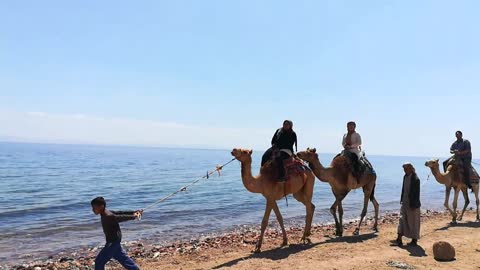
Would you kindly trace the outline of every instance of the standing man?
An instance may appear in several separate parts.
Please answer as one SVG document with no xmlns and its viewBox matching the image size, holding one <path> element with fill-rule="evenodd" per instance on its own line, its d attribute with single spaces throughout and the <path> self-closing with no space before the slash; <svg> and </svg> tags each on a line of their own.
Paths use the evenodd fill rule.
<svg viewBox="0 0 480 270">
<path fill-rule="evenodd" d="M 420 181 L 415 171 L 415 169 L 411 163 L 404 163 L 403 167 L 405 174 L 403 180 L 403 184 L 401 196 L 401 202 L 400 219 L 397 234 L 398 232 L 398 237 L 394 242 L 399 246 L 403 246 L 402 237 L 404 236 L 412 239 L 409 245 L 412 246 L 417 246 L 417 242 L 420 237 L 420 205 L 421 207 L 420 198 Z"/>
<path fill-rule="evenodd" d="M 283 127 L 278 129 L 274 134 L 272 138 L 271 143 L 272 147 L 266 151 L 262 158 L 262 166 L 266 161 L 270 160 L 273 155 L 279 171 L 279 177 L 278 181 L 282 182 L 285 181 L 285 169 L 282 161 L 290 157 L 294 154 L 293 146 L 295 145 L 295 150 L 298 151 L 297 146 L 297 136 L 293 129 L 293 122 L 289 120 L 285 120 L 283 123 Z"/>
<path fill-rule="evenodd" d="M 464 181 L 468 188 L 472 189 L 472 186 L 470 180 L 471 163 L 472 159 L 471 145 L 469 141 L 463 138 L 463 133 L 457 130 L 455 134 L 457 139 L 452 145 L 450 149 L 450 153 L 455 155 L 455 157 L 462 161 L 464 174 Z"/>
<path fill-rule="evenodd" d="M 343 136 L 342 145 L 347 152 L 353 153 L 352 157 L 353 169 L 353 175 L 357 177 L 361 176 L 360 167 L 360 159 L 362 155 L 361 144 L 362 146 L 362 140 L 360 134 L 356 132 L 356 123 L 352 121 L 347 123 L 347 133 Z"/>
</svg>

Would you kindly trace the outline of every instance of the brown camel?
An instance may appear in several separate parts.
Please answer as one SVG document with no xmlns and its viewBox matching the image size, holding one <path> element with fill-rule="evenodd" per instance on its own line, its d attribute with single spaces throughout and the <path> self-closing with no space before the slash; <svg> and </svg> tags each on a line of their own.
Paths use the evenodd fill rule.
<svg viewBox="0 0 480 270">
<path fill-rule="evenodd" d="M 308 238 L 310 235 L 312 219 L 315 207 L 312 203 L 313 190 L 315 181 L 315 177 L 311 171 L 307 170 L 297 175 L 290 175 L 288 182 L 279 183 L 275 180 L 278 176 L 278 170 L 271 162 L 267 162 L 260 170 L 260 174 L 254 178 L 251 171 L 252 155 L 252 150 L 238 149 L 233 149 L 231 153 L 235 158 L 241 162 L 241 174 L 243 183 L 246 189 L 253 193 L 261 193 L 266 199 L 266 206 L 264 216 L 261 225 L 261 233 L 255 249 L 256 253 L 260 252 L 265 230 L 268 224 L 270 214 L 273 209 L 281 228 L 283 236 L 283 240 L 282 247 L 288 244 L 286 232 L 284 227 L 283 218 L 280 212 L 276 201 L 289 194 L 293 194 L 294 198 L 305 205 L 306 209 L 306 220 L 304 232 L 302 239 L 304 243 L 311 242 Z"/>
<path fill-rule="evenodd" d="M 439 159 L 433 159 L 425 162 L 425 166 L 429 167 L 437 182 L 446 186 L 445 195 L 445 200 L 444 205 L 451 214 L 452 216 L 452 224 L 456 224 L 457 221 L 461 221 L 468 205 L 469 204 L 468 191 L 466 184 L 462 181 L 461 177 L 455 177 L 455 166 L 449 165 L 445 173 L 442 173 L 439 168 Z M 476 199 L 476 209 L 477 213 L 476 220 L 480 222 L 479 211 L 479 182 L 472 182 L 473 189 Z M 462 211 L 459 217 L 457 219 L 457 206 L 459 194 L 460 191 L 462 191 L 465 203 Z M 454 189 L 453 210 L 449 207 L 449 199 L 452 187 Z"/>
<path fill-rule="evenodd" d="M 364 194 L 364 204 L 359 223 L 353 235 L 358 235 L 360 231 L 360 227 L 363 220 L 366 215 L 368 206 L 368 201 L 371 201 L 375 210 L 375 220 L 373 228 L 374 231 L 378 232 L 377 227 L 378 223 L 379 205 L 375 198 L 374 193 L 376 182 L 376 175 L 368 173 L 361 177 L 358 182 L 349 169 L 347 158 L 340 156 L 334 158 L 330 167 L 325 168 L 320 162 L 316 149 L 308 149 L 297 153 L 298 157 L 307 162 L 317 178 L 323 182 L 328 182 L 336 199 L 330 209 L 330 211 L 334 217 L 336 226 L 336 236 L 343 236 L 343 210 L 342 201 L 351 190 L 361 188 L 362 186 Z M 336 213 L 338 208 L 338 219 Z"/>
</svg>

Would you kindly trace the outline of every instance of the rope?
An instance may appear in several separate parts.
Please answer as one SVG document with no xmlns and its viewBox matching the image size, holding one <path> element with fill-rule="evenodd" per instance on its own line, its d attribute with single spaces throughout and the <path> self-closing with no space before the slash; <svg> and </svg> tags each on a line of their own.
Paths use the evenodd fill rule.
<svg viewBox="0 0 480 270">
<path fill-rule="evenodd" d="M 422 183 L 421 187 L 423 187 L 429 180 L 431 173 L 429 173 L 427 177 L 427 180 Z"/>
<path fill-rule="evenodd" d="M 163 202 L 181 192 L 183 192 L 187 190 L 187 188 L 195 184 L 204 179 L 209 179 L 210 176 L 216 172 L 220 173 L 221 170 L 226 166 L 235 160 L 235 158 L 233 158 L 233 159 L 226 163 L 220 166 L 217 166 L 215 170 L 208 172 L 203 176 L 199 178 L 187 185 L 186 185 L 175 191 L 169 195 L 158 200 L 144 208 L 143 211 L 144 211 Z"/>
</svg>

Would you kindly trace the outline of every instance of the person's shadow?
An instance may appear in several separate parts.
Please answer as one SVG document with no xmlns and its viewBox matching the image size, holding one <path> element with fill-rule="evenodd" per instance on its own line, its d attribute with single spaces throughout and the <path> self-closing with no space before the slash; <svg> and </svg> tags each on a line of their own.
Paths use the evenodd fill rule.
<svg viewBox="0 0 480 270">
<path fill-rule="evenodd" d="M 406 245 L 401 248 L 407 250 L 410 254 L 410 256 L 415 257 L 426 257 L 427 255 L 424 248 L 419 245 L 415 246 L 412 246 Z"/>
</svg>

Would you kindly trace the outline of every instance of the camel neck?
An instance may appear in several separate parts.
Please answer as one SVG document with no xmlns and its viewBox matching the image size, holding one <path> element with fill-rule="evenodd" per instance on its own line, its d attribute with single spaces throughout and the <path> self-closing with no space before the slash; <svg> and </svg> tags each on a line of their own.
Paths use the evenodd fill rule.
<svg viewBox="0 0 480 270">
<path fill-rule="evenodd" d="M 448 176 L 449 171 L 446 171 L 448 172 L 444 174 L 440 172 L 439 166 L 436 166 L 431 168 L 432 173 L 437 181 L 438 182 L 442 184 L 447 184 L 448 182 L 447 176 Z"/>
<path fill-rule="evenodd" d="M 331 182 L 333 179 L 333 172 L 331 168 L 325 168 L 317 158 L 315 161 L 310 163 L 310 167 L 315 175 L 320 181 L 325 182 Z"/>
<path fill-rule="evenodd" d="M 241 162 L 241 171 L 242 181 L 245 187 L 249 192 L 256 193 L 261 193 L 260 182 L 261 181 L 257 179 L 252 175 L 251 168 L 251 161 L 249 162 Z"/>
</svg>

